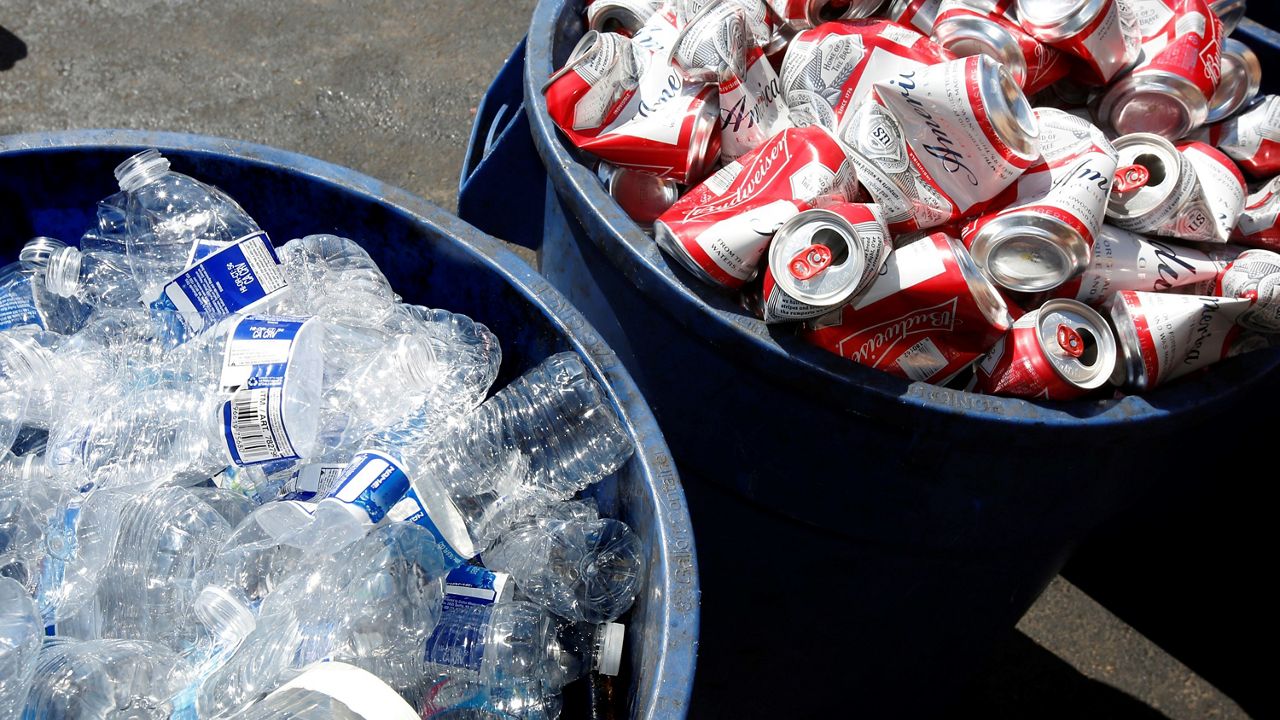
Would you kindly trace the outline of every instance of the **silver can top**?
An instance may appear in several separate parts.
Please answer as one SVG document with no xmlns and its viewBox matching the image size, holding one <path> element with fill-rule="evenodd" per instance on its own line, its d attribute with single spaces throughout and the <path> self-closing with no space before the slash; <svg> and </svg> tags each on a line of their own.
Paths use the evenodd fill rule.
<svg viewBox="0 0 1280 720">
<path fill-rule="evenodd" d="M 1016 6 L 1017 16 L 1025 29 L 1043 42 L 1055 42 L 1067 39 L 1082 32 L 1114 0 L 1017 0 Z"/>
<path fill-rule="evenodd" d="M 1000 23 L 990 18 L 971 15 L 950 15 L 935 23 L 931 37 L 940 45 L 958 57 L 981 55 L 989 57 L 1008 68 L 1016 84 L 1020 86 L 1026 81 L 1027 64 L 1016 38 Z"/>
<path fill-rule="evenodd" d="M 693 123 L 688 150 L 687 163 L 688 170 L 686 177 L 689 185 L 694 185 L 708 175 L 712 165 L 719 157 L 719 126 L 720 116 L 719 95 L 715 93 L 706 93 Z"/>
<path fill-rule="evenodd" d="M 1035 160 L 1039 155 L 1037 141 L 1039 137 L 1039 123 L 1024 93 L 1007 68 L 987 56 L 980 56 L 978 60 L 979 95 L 997 136 L 1014 154 L 1025 160 Z"/>
<path fill-rule="evenodd" d="M 1057 218 L 1034 211 L 1015 211 L 987 221 L 974 237 L 969 250 L 974 260 L 1000 286 L 1019 292 L 1040 292 L 1057 287 L 1085 269 L 1091 257 L 1091 245 L 1079 231 Z"/>
<path fill-rule="evenodd" d="M 1113 84 L 1099 99 L 1098 116 L 1108 122 L 1118 134 L 1151 133 L 1170 138 L 1181 138 L 1204 123 L 1207 114 L 1208 102 L 1190 79 L 1167 72 L 1151 70 L 1128 75 Z"/>
<path fill-rule="evenodd" d="M 871 223 L 863 227 L 856 226 L 837 213 L 824 209 L 811 209 L 798 214 L 779 228 L 770 246 L 768 261 L 773 280 L 788 295 L 811 305 L 823 307 L 834 307 L 850 299 L 868 276 L 867 250 L 869 244 L 883 248 L 888 239 L 882 227 Z M 872 247 L 874 255 L 882 257 L 882 253 Z"/>
<path fill-rule="evenodd" d="M 1110 313 L 1120 347 L 1120 355 L 1115 364 L 1111 381 L 1113 385 L 1129 387 L 1139 391 L 1148 389 L 1154 379 L 1149 377 L 1141 353 L 1141 347 L 1135 323 L 1125 298 L 1128 292 L 1116 293 L 1111 303 Z"/>
<path fill-rule="evenodd" d="M 1109 381 L 1116 365 L 1117 349 L 1115 337 L 1109 325 L 1101 315 L 1083 303 L 1067 299 L 1055 299 L 1047 302 L 1036 311 L 1036 337 L 1042 352 L 1059 376 L 1080 389 L 1096 389 Z"/>
<path fill-rule="evenodd" d="M 1209 104 L 1206 119 L 1207 123 L 1215 123 L 1228 118 L 1247 105 L 1260 91 L 1261 72 L 1260 62 L 1256 54 L 1245 44 L 1233 39 L 1226 39 L 1222 46 L 1220 82 Z"/>
<path fill-rule="evenodd" d="M 654 220 L 679 199 L 679 186 L 675 181 L 615 166 L 602 161 L 598 166 L 597 174 L 604 184 L 606 189 L 624 211 L 643 228 L 651 228 Z"/>
<path fill-rule="evenodd" d="M 832 0 L 808 0 L 806 11 L 810 23 L 816 26 L 822 23 L 841 20 L 866 18 L 875 14 L 884 3 L 884 0 L 849 0 L 839 3 Z"/>
<path fill-rule="evenodd" d="M 1147 133 L 1134 133 L 1117 138 L 1113 143 L 1118 155 L 1118 176 L 1124 176 L 1126 168 L 1137 166 L 1139 174 L 1146 173 L 1146 182 L 1131 190 L 1125 190 L 1125 184 L 1119 181 L 1113 188 L 1108 200 L 1107 216 L 1122 221 L 1142 217 L 1163 205 L 1178 186 L 1184 167 L 1183 158 L 1177 149 L 1166 139 L 1158 135 Z"/>
<path fill-rule="evenodd" d="M 947 239 L 960 271 L 965 280 L 978 308 L 989 323 L 998 330 L 1007 330 L 1012 324 L 1012 319 L 1009 313 L 1007 304 L 996 288 L 976 264 L 963 244 L 956 238 L 948 236 Z"/>
</svg>

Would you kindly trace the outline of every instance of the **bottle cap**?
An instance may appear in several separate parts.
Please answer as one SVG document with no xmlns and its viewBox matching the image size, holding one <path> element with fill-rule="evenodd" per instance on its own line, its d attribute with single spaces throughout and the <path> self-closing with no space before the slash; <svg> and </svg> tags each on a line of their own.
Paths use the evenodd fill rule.
<svg viewBox="0 0 1280 720">
<path fill-rule="evenodd" d="M 620 671 L 625 635 L 625 628 L 623 624 L 614 622 L 601 625 L 598 630 L 599 647 L 596 662 L 596 670 L 603 675 L 616 676 Z"/>
</svg>

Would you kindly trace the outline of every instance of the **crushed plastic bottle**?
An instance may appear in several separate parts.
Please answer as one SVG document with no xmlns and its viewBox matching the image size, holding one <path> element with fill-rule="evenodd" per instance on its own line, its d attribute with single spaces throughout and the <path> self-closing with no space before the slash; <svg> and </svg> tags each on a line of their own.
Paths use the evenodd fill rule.
<svg viewBox="0 0 1280 720">
<path fill-rule="evenodd" d="M 82 641 L 52 637 L 40 650 L 34 678 L 22 718 L 75 718 L 85 720 L 114 720 L 119 717 L 137 720 L 167 720 L 172 710 L 170 701 L 187 669 L 179 657 L 163 646 L 153 643 L 113 639 Z"/>
<path fill-rule="evenodd" d="M 0 577 L 0 718 L 18 717 L 32 680 L 43 635 L 43 624 L 25 587 L 12 578 Z"/>
</svg>

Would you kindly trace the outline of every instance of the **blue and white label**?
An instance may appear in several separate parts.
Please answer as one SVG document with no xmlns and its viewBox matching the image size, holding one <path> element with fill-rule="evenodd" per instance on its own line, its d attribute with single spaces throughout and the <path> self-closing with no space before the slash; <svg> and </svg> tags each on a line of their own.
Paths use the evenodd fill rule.
<svg viewBox="0 0 1280 720">
<path fill-rule="evenodd" d="M 451 568 L 466 564 L 475 554 L 463 520 L 453 503 L 446 497 L 442 497 L 430 508 L 414 487 L 410 487 L 402 499 L 390 512 L 391 520 L 416 524 L 428 530 L 434 538 L 446 562 Z"/>
<path fill-rule="evenodd" d="M 259 232 L 247 236 L 203 258 L 164 287 L 163 296 L 181 315 L 182 319 L 192 331 L 197 332 L 226 316 L 255 307 L 274 299 L 287 288 L 287 282 L 274 249 L 265 233 Z"/>
<path fill-rule="evenodd" d="M 223 428 L 228 450 L 234 463 L 243 466 L 300 458 L 291 442 L 284 418 L 284 403 L 285 379 L 296 339 L 310 320 L 305 318 L 247 315 L 239 321 L 228 337 L 221 379 L 223 392 L 233 392 L 232 398 L 223 405 Z"/>
<path fill-rule="evenodd" d="M 355 455 L 328 496 L 343 502 L 354 505 L 364 510 L 373 523 L 379 523 L 405 495 L 410 486 L 409 478 L 396 459 L 379 452 L 365 451 Z"/>
<path fill-rule="evenodd" d="M 279 500 L 290 500 L 302 502 L 314 502 L 328 495 L 331 490 L 342 476 L 346 466 L 345 464 L 324 463 L 308 463 L 296 467 L 284 485 Z"/>
<path fill-rule="evenodd" d="M 503 596 L 510 576 L 505 573 L 495 572 L 481 566 L 466 564 L 453 569 L 446 578 L 443 607 L 446 612 L 457 607 L 480 605 L 492 605 Z"/>
<path fill-rule="evenodd" d="M 485 647 L 485 641 L 492 614 L 492 606 L 482 605 L 473 605 L 445 610 L 432 634 L 425 643 L 424 658 L 429 665 L 463 668 L 478 672 L 482 669 Z"/>
<path fill-rule="evenodd" d="M 29 278 L 24 275 L 19 275 L 0 286 L 0 330 L 6 330 L 17 327 L 32 326 L 45 329 L 43 320 L 32 296 L 32 290 Z"/>
</svg>

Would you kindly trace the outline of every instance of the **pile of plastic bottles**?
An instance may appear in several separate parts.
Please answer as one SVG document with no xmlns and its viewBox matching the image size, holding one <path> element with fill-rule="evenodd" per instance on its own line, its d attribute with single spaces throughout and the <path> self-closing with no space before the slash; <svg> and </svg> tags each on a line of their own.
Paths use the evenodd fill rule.
<svg viewBox="0 0 1280 720">
<path fill-rule="evenodd" d="M 485 326 L 459 314 L 402 303 L 373 259 L 355 241 L 313 234 L 275 248 L 255 221 L 222 191 L 173 170 L 154 149 L 125 160 L 115 171 L 121 191 L 98 203 L 97 221 L 74 247 L 49 238 L 34 238 L 0 275 L 0 504 L 0 718 L 429 717 L 461 710 L 485 717 L 557 717 L 562 686 L 589 673 L 618 674 L 626 613 L 640 589 L 646 568 L 640 540 L 626 524 L 603 516 L 587 489 L 626 463 L 634 447 L 602 388 L 574 353 L 555 354 L 491 395 L 501 360 L 499 342 Z"/>
</svg>

